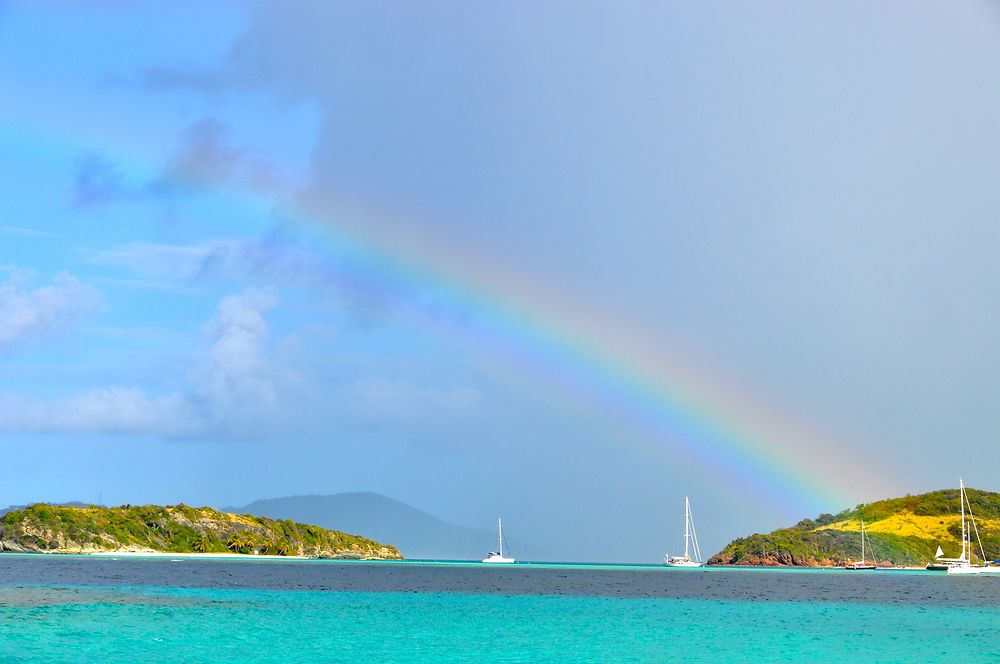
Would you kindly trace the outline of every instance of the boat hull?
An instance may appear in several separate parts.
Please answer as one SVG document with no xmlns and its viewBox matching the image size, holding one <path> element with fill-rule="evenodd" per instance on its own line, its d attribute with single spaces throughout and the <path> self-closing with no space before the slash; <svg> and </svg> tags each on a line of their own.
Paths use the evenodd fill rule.
<svg viewBox="0 0 1000 664">
<path fill-rule="evenodd" d="M 967 566 L 957 566 L 948 568 L 947 573 L 950 575 L 975 575 L 996 576 L 1000 576 L 1000 567 L 992 566 L 977 566 L 969 565 Z"/>
<path fill-rule="evenodd" d="M 511 564 L 516 563 L 516 559 L 497 555 L 489 555 L 480 562 L 487 564 Z"/>
<path fill-rule="evenodd" d="M 854 571 L 863 570 L 873 570 L 877 569 L 877 566 L 873 564 L 864 564 L 858 563 L 856 564 L 850 564 L 845 566 L 845 569 Z"/>
<path fill-rule="evenodd" d="M 698 568 L 703 566 L 702 562 L 695 561 L 688 558 L 673 558 L 667 557 L 663 564 L 668 567 L 685 568 Z"/>
</svg>

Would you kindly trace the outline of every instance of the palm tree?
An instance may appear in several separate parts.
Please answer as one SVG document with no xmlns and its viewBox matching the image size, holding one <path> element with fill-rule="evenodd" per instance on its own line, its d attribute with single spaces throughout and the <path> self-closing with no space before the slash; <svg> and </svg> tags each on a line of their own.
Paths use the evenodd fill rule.
<svg viewBox="0 0 1000 664">
<path fill-rule="evenodd" d="M 227 548 L 236 553 L 237 553 L 247 545 L 240 533 L 234 533 L 227 541 Z"/>
</svg>

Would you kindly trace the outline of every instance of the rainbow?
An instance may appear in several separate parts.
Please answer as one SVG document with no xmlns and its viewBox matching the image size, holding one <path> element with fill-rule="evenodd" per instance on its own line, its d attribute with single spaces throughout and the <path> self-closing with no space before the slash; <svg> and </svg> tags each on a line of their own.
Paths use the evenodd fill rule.
<svg viewBox="0 0 1000 664">
<path fill-rule="evenodd" d="M 796 511 L 840 509 L 869 494 L 874 483 L 866 468 L 836 453 L 845 446 L 833 436 L 820 434 L 754 396 L 752 388 L 733 388 L 733 380 L 712 369 L 708 363 L 673 340 L 650 337 L 649 332 L 592 310 L 569 294 L 549 291 L 545 286 L 466 255 L 462 248 L 425 241 L 405 229 L 419 227 L 417 223 L 399 224 L 399 217 L 343 201 L 326 199 L 309 203 L 286 203 L 279 216 L 319 233 L 330 251 L 351 256 L 350 266 L 363 279 L 375 278 L 413 292 L 431 289 L 474 307 L 481 315 L 459 324 L 413 300 L 405 308 L 411 320 L 492 357 L 498 355 L 566 396 L 567 401 L 593 417 L 595 413 L 620 427 L 622 436 L 608 445 L 627 445 L 670 469 L 686 458 L 718 473 L 720 485 L 734 484 L 762 505 L 775 501 L 796 503 Z M 44 152 L 66 154 L 68 142 L 44 140 L 52 136 L 8 124 L 0 139 L 30 154 L 41 148 Z M 249 211 L 274 210 L 275 199 L 250 191 L 205 182 L 230 204 Z M 122 152 L 115 151 L 116 160 L 134 173 L 152 173 L 157 170 L 133 152 L 131 161 L 122 162 Z"/>
<path fill-rule="evenodd" d="M 295 214 L 301 224 L 324 229 L 332 243 L 353 246 L 352 255 L 364 255 L 368 272 L 384 275 L 415 290 L 433 288 L 474 306 L 481 315 L 458 326 L 443 324 L 434 314 L 411 306 L 412 317 L 489 354 L 503 353 L 505 360 L 556 388 L 592 416 L 596 411 L 621 426 L 622 436 L 609 444 L 631 446 L 668 467 L 676 467 L 685 456 L 718 473 L 721 484 L 736 484 L 762 504 L 793 501 L 797 510 L 831 510 L 854 504 L 877 485 L 865 466 L 840 453 L 847 447 L 833 436 L 818 433 L 753 396 L 751 388 L 732 389 L 733 380 L 710 369 L 708 363 L 675 342 L 660 338 L 653 340 L 646 331 L 595 312 L 566 293 L 556 293 L 476 257 L 472 260 L 462 248 L 428 243 L 405 231 L 420 224 L 401 224 L 390 215 L 374 214 L 370 206 L 352 206 L 340 201 L 325 200 Z"/>
</svg>

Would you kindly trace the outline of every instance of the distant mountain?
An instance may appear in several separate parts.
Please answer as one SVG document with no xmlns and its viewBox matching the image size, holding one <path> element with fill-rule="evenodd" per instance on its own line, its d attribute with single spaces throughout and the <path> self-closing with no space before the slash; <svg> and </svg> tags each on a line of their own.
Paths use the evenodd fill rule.
<svg viewBox="0 0 1000 664">
<path fill-rule="evenodd" d="M 426 512 L 380 494 L 371 492 L 354 492 L 331 495 L 296 496 L 259 500 L 244 506 L 224 508 L 228 512 L 258 515 L 278 519 L 289 519 L 350 533 L 362 533 L 366 536 L 395 545 L 406 558 L 451 559 L 481 559 L 493 542 L 493 534 L 488 531 L 468 528 L 449 524 Z"/>
<path fill-rule="evenodd" d="M 848 561 L 860 559 L 860 524 L 863 517 L 870 548 L 866 556 L 882 564 L 922 565 L 933 558 L 939 545 L 948 557 L 958 557 L 962 538 L 958 488 L 872 502 L 834 515 L 823 514 L 814 519 L 805 519 L 792 527 L 736 539 L 709 560 L 709 564 L 768 566 L 839 566 Z M 979 535 L 988 560 L 1000 556 L 1000 493 L 966 489 L 977 523 Z M 976 541 L 976 556 L 980 552 Z"/>
</svg>

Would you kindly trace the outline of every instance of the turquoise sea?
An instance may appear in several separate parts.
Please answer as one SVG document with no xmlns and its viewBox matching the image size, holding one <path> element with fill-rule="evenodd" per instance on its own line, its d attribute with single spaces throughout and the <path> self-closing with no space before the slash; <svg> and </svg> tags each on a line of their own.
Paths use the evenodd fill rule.
<svg viewBox="0 0 1000 664">
<path fill-rule="evenodd" d="M 105 662 L 418 662 L 481 661 L 500 662 L 827 661 L 902 662 L 929 661 L 1000 662 L 1000 579 L 958 578 L 923 572 L 880 571 L 854 574 L 838 571 L 674 570 L 653 566 L 518 565 L 516 569 L 463 564 L 317 562 L 102 560 L 77 556 L 5 556 L 0 559 L 0 662 Z"/>
</svg>

